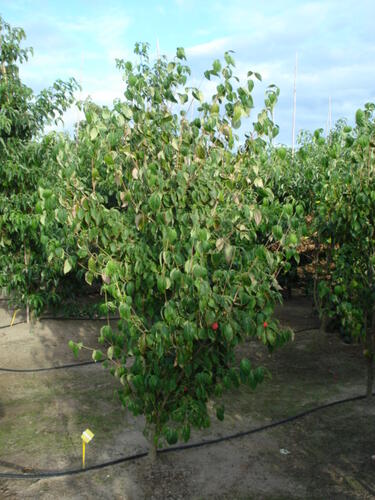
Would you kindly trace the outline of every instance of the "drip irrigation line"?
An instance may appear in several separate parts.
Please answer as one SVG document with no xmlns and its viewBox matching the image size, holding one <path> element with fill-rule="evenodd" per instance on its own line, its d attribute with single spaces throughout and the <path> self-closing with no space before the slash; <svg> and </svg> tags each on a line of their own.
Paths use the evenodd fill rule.
<svg viewBox="0 0 375 500">
<path fill-rule="evenodd" d="M 257 428 L 228 435 L 195 443 L 187 444 L 160 450 L 158 453 L 167 453 L 173 451 L 177 451 L 201 447 L 207 445 L 215 444 L 226 441 L 250 435 L 282 425 L 310 415 L 321 410 L 333 407 L 345 403 L 366 399 L 366 395 L 358 395 L 324 404 L 304 411 L 297 414 Z M 371 395 L 374 396 L 375 392 Z"/>
<path fill-rule="evenodd" d="M 300 333 L 307 331 L 319 330 L 320 328 L 320 324 L 319 326 L 313 327 L 308 327 L 297 330 L 293 330 L 295 334 Z"/>
<path fill-rule="evenodd" d="M 107 319 L 110 321 L 122 319 L 118 316 L 112 317 L 107 318 L 107 317 L 76 317 L 72 317 L 52 316 L 43 316 L 39 318 L 39 321 L 49 320 L 58 321 L 107 321 Z"/>
<path fill-rule="evenodd" d="M 31 369 L 20 369 L 4 368 L 0 367 L 0 372 L 19 373 L 32 373 L 50 371 L 62 369 L 66 369 L 73 368 L 90 365 L 95 364 L 101 363 L 105 360 L 99 360 L 97 361 L 89 361 L 77 363 L 47 367 Z M 309 328 L 295 331 L 294 333 L 300 333 L 304 331 L 320 329 L 318 328 Z M 14 325 L 20 323 L 15 323 Z M 19 322 L 22 323 L 24 322 Z"/>
<path fill-rule="evenodd" d="M 39 321 L 49 320 L 60 321 L 107 321 L 107 318 L 103 318 L 79 317 L 59 317 L 47 316 L 39 318 Z M 9 324 L 1 326 L 0 325 L 0 329 L 4 329 L 21 324 L 26 323 L 26 320 L 23 320 L 13 323 L 13 325 Z M 321 327 L 317 326 L 318 327 L 308 327 L 298 330 L 294 330 L 294 333 L 300 333 L 306 331 L 313 330 L 317 330 Z M 110 317 L 109 320 L 112 321 L 120 320 L 121 318 L 118 316 L 114 317 Z"/>
<path fill-rule="evenodd" d="M 0 366 L 0 372 L 21 373 L 32 373 L 49 371 L 72 368 L 90 365 L 95 364 L 101 363 L 105 360 L 91 361 L 92 360 L 88 361 L 63 365 L 54 366 L 50 367 L 39 368 L 31 369 L 33 368 L 27 369 L 22 369 L 2 368 Z"/>
<path fill-rule="evenodd" d="M 108 318 L 109 320 L 110 321 L 116 321 L 121 319 L 119 316 L 106 318 L 102 317 L 93 317 L 95 318 L 89 317 L 57 317 L 49 316 L 47 317 L 42 317 L 37 320 L 40 321 L 50 320 L 57 321 L 107 321 Z M 21 324 L 26 323 L 26 320 L 22 320 L 20 321 L 12 323 L 14 324 L 9 324 L 1 326 L 0 325 L 0 329 L 5 329 Z"/>
<path fill-rule="evenodd" d="M 69 476 L 76 475 L 81 473 L 86 472 L 102 469 L 107 467 L 112 466 L 129 461 L 135 460 L 146 457 L 148 454 L 148 452 L 140 452 L 142 453 L 135 454 L 105 462 L 88 466 L 83 469 L 82 468 L 62 470 L 40 471 L 20 473 L 7 472 L 5 473 L 0 473 L 0 479 L 4 478 L 11 479 L 41 479 L 54 477 Z"/>
<path fill-rule="evenodd" d="M 33 373 L 51 371 L 56 370 L 73 368 L 95 364 L 101 363 L 105 360 L 91 361 L 92 360 L 88 361 L 55 366 L 38 368 L 20 369 L 6 368 L 0 367 L 0 372 L 17 373 Z M 307 328 L 305 329 L 298 330 L 293 333 L 300 333 L 304 331 L 316 330 L 320 328 Z M 21 322 L 14 323 L 13 326 L 20 324 L 25 323 L 25 321 L 19 321 Z M 0 327 L 1 328 L 6 328 L 10 325 Z"/>
<path fill-rule="evenodd" d="M 11 324 L 0 326 L 0 329 L 6 329 L 11 327 L 14 326 L 21 324 L 26 323 L 26 320 L 22 320 L 22 321 L 15 322 L 12 324 Z"/>
<path fill-rule="evenodd" d="M 156 453 L 160 454 L 168 453 L 201 447 L 235 439 L 261 432 L 296 420 L 307 416 L 319 411 L 345 403 L 357 401 L 366 399 L 366 395 L 358 395 L 317 406 L 313 408 L 299 413 L 293 416 L 289 417 L 249 430 L 240 432 L 217 438 L 201 441 L 197 443 L 186 444 L 162 449 Z M 83 469 L 81 468 L 62 470 L 38 471 L 20 473 L 10 472 L 0 473 L 0 478 L 9 479 L 41 479 L 54 477 L 69 476 L 100 469 L 126 462 L 136 460 L 148 456 L 148 451 L 139 453 L 100 463 L 89 466 Z M 17 465 L 17 468 L 21 469 L 23 468 Z M 374 397 L 375 391 L 372 395 Z"/>
</svg>

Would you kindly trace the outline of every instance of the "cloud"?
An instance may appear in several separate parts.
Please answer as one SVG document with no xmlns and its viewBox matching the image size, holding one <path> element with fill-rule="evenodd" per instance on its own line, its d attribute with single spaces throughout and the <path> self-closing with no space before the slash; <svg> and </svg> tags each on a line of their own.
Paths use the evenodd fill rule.
<svg viewBox="0 0 375 500">
<path fill-rule="evenodd" d="M 213 57 L 218 55 L 222 55 L 231 43 L 231 37 L 227 37 L 213 40 L 209 42 L 196 45 L 187 48 L 186 53 L 189 58 L 204 57 Z"/>
<path fill-rule="evenodd" d="M 127 50 L 126 37 L 126 33 L 127 29 L 131 23 L 131 20 L 128 16 L 115 13 L 100 16 L 100 19 L 96 18 L 83 18 L 68 22 L 61 21 L 57 23 L 58 29 L 63 33 L 69 33 L 76 36 L 85 36 L 94 40 L 100 49 L 104 49 L 106 56 L 111 59 L 118 57 L 122 57 Z"/>
<path fill-rule="evenodd" d="M 295 53 L 298 52 L 299 60 L 297 80 L 297 127 L 312 129 L 325 125 L 328 112 L 328 100 L 331 95 L 333 119 L 346 117 L 351 121 L 356 109 L 366 102 L 375 100 L 375 90 L 373 84 L 375 76 L 375 39 L 369 17 L 371 13 L 375 15 L 375 3 L 366 1 L 360 3 L 347 0 L 325 2 L 321 1 L 301 2 L 286 1 L 282 4 L 273 0 L 269 0 L 264 8 L 257 9 L 254 2 L 235 0 L 229 3 L 218 2 L 213 5 L 215 21 L 219 24 L 225 26 L 224 35 L 190 47 L 186 52 L 192 59 L 193 66 L 200 71 L 209 67 L 213 58 L 220 57 L 226 49 L 235 50 L 236 72 L 242 80 L 249 69 L 261 72 L 265 83 L 254 93 L 256 105 L 261 99 L 266 84 L 275 83 L 281 88 L 280 99 L 275 113 L 276 119 L 281 126 L 280 140 L 290 143 L 291 129 L 293 79 Z"/>
<path fill-rule="evenodd" d="M 27 31 L 29 44 L 35 47 L 35 57 L 21 70 L 28 83 L 36 91 L 51 83 L 53 79 L 73 76 L 82 81 L 84 95 L 89 94 L 103 104 L 122 94 L 124 85 L 114 63 L 116 57 L 133 59 L 132 48 L 134 40 L 145 39 L 151 41 L 158 37 L 163 51 L 174 57 L 174 47 L 184 45 L 193 74 L 192 85 L 201 86 L 206 96 L 215 90 L 215 83 L 202 80 L 203 71 L 210 68 L 214 58 L 221 58 L 226 50 L 233 49 L 236 62 L 235 72 L 244 82 L 248 70 L 261 72 L 264 81 L 253 90 L 256 109 L 262 104 L 264 91 L 267 85 L 275 82 L 281 89 L 280 98 L 275 114 L 281 130 L 280 140 L 290 144 L 294 61 L 296 51 L 299 59 L 297 82 L 297 128 L 313 129 L 325 125 L 328 111 L 328 99 L 331 95 L 333 120 L 346 115 L 351 120 L 357 108 L 369 101 L 375 101 L 375 39 L 373 28 L 375 5 L 374 0 L 323 0 L 268 0 L 264 2 L 252 0 L 209 0 L 199 3 L 195 0 L 169 0 L 165 2 L 104 2 L 84 0 L 74 3 L 70 0 L 64 8 L 58 3 L 39 0 L 13 0 L 2 2 L 8 10 Z"/>
</svg>

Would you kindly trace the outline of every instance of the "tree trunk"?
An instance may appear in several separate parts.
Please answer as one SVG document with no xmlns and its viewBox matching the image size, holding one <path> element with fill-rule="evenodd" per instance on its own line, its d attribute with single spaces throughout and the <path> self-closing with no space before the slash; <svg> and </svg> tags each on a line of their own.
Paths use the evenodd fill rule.
<svg viewBox="0 0 375 500">
<path fill-rule="evenodd" d="M 319 265 L 319 257 L 320 253 L 319 242 L 315 239 L 315 247 L 314 264 L 313 262 L 314 267 L 313 288 L 313 302 L 316 310 L 319 316 L 320 322 L 320 333 L 326 332 L 327 322 L 327 315 L 324 310 L 323 312 L 322 299 L 320 299 L 318 291 L 319 279 L 318 269 Z"/>
<path fill-rule="evenodd" d="M 155 464 L 157 460 L 157 443 L 154 429 L 151 433 L 150 439 L 149 442 L 149 451 L 148 455 L 149 461 L 151 464 Z"/>
<path fill-rule="evenodd" d="M 365 319 L 366 350 L 367 366 L 367 385 L 366 394 L 367 400 L 371 400 L 373 391 L 374 371 L 374 346 L 375 324 L 375 305 L 371 303 L 368 314 Z M 371 289 L 373 287 L 374 271 L 371 265 L 369 265 L 368 272 L 368 280 Z"/>
<path fill-rule="evenodd" d="M 371 355 L 367 357 L 367 384 L 366 397 L 371 399 L 372 395 L 373 388 L 374 370 L 373 355 Z"/>
<path fill-rule="evenodd" d="M 327 330 L 328 318 L 325 312 L 321 316 L 320 328 L 320 333 L 325 333 Z"/>
<path fill-rule="evenodd" d="M 26 303 L 26 319 L 28 325 L 30 322 L 30 313 L 28 301 Z M 24 262 L 27 272 L 28 261 L 26 249 L 25 243 L 24 245 Z"/>
<path fill-rule="evenodd" d="M 367 385 L 366 396 L 368 399 L 372 397 L 374 376 L 374 342 L 375 320 L 375 316 L 374 311 L 371 311 L 370 317 L 368 322 L 366 322 L 369 326 L 369 328 L 366 328 L 366 349 L 367 371 Z"/>
</svg>

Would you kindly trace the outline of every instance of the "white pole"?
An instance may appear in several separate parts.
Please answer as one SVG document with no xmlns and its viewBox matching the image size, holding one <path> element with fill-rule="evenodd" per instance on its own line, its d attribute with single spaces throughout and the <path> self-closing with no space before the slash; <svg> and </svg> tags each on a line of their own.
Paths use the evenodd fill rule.
<svg viewBox="0 0 375 500">
<path fill-rule="evenodd" d="M 326 125 L 326 136 L 328 137 L 332 127 L 332 117 L 331 102 L 331 98 L 329 95 L 328 106 L 328 113 Z"/>
<path fill-rule="evenodd" d="M 156 42 L 157 58 L 159 61 L 160 57 L 160 51 L 159 40 L 157 37 Z"/>
<path fill-rule="evenodd" d="M 80 76 L 80 82 L 79 80 L 80 88 L 79 101 L 82 101 L 83 97 L 83 71 L 84 59 L 84 55 L 83 51 L 81 55 Z M 78 147 L 78 136 L 79 132 L 80 120 L 81 111 L 80 111 L 77 106 L 77 113 L 76 134 L 76 144 Z"/>
<path fill-rule="evenodd" d="M 295 60 L 294 79 L 293 100 L 293 108 L 292 129 L 292 157 L 294 157 L 295 145 L 295 135 L 296 115 L 296 84 L 297 74 L 298 56 L 296 52 Z"/>
<path fill-rule="evenodd" d="M 330 132 L 332 127 L 332 111 L 331 100 L 331 96 L 329 96 L 329 106 L 328 123 L 328 127 L 329 127 L 328 131 Z"/>
</svg>

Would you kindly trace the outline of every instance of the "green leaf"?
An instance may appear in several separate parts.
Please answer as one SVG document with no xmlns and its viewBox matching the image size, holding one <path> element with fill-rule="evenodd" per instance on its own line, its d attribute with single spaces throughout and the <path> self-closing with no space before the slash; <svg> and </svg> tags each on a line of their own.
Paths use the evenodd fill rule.
<svg viewBox="0 0 375 500">
<path fill-rule="evenodd" d="M 94 350 L 92 354 L 92 358 L 95 362 L 100 361 L 103 359 L 104 359 L 104 354 L 99 350 Z"/>
<path fill-rule="evenodd" d="M 220 108 L 218 103 L 213 103 L 211 107 L 211 111 L 210 109 L 211 114 L 219 114 Z"/>
<path fill-rule="evenodd" d="M 94 127 L 95 128 L 92 128 L 90 132 L 90 136 L 91 140 L 95 140 L 99 133 L 98 129 Z"/>
<path fill-rule="evenodd" d="M 64 274 L 66 274 L 70 272 L 72 268 L 72 267 L 71 263 L 69 259 L 66 259 L 64 263 L 64 267 L 63 270 Z"/>
<path fill-rule="evenodd" d="M 119 314 L 122 319 L 130 319 L 131 317 L 131 308 L 129 304 L 125 303 L 121 303 L 119 307 Z"/>
<path fill-rule="evenodd" d="M 69 348 L 72 350 L 75 357 L 78 357 L 79 350 L 81 350 L 83 346 L 82 342 L 76 343 L 71 340 L 68 343 Z"/>
<path fill-rule="evenodd" d="M 188 100 L 188 95 L 186 94 L 181 94 L 179 93 L 178 95 L 180 99 L 181 104 L 185 104 Z"/>
<path fill-rule="evenodd" d="M 166 439 L 169 445 L 173 445 L 177 443 L 178 439 L 178 434 L 176 430 L 174 429 L 168 429 L 168 431 L 166 433 Z"/>
<path fill-rule="evenodd" d="M 174 62 L 169 62 L 167 66 L 167 69 L 168 73 L 172 73 L 176 65 Z"/>
<path fill-rule="evenodd" d="M 356 111 L 355 118 L 356 124 L 358 127 L 362 127 L 365 123 L 365 115 L 363 111 L 364 110 L 359 109 Z"/>
<path fill-rule="evenodd" d="M 284 205 L 283 210 L 284 214 L 286 214 L 288 216 L 292 216 L 293 214 L 293 205 L 292 205 L 288 203 Z"/>
<path fill-rule="evenodd" d="M 225 324 L 223 328 L 223 332 L 224 336 L 228 342 L 231 342 L 233 339 L 233 329 L 231 325 L 227 323 L 228 324 Z"/>
<path fill-rule="evenodd" d="M 218 420 L 223 421 L 224 419 L 224 417 L 225 411 L 223 406 L 221 406 L 216 409 L 216 415 L 218 419 Z"/>
<path fill-rule="evenodd" d="M 241 105 L 238 104 L 234 106 L 233 117 L 233 121 L 236 122 L 240 120 L 242 115 L 243 110 Z"/>
<path fill-rule="evenodd" d="M 88 268 L 91 273 L 94 273 L 96 269 L 96 262 L 94 258 L 92 257 L 90 257 L 88 261 Z"/>
<path fill-rule="evenodd" d="M 132 116 L 133 118 L 133 113 L 131 108 L 126 104 L 123 104 L 121 108 L 121 110 L 124 116 L 127 120 L 131 120 Z"/>
<path fill-rule="evenodd" d="M 158 193 L 156 192 L 152 194 L 149 199 L 149 205 L 151 209 L 154 213 L 158 211 L 161 205 L 161 195 Z"/>
<path fill-rule="evenodd" d="M 114 162 L 113 158 L 111 154 L 107 154 L 104 157 L 104 159 L 105 163 L 109 166 L 111 166 L 115 163 Z"/>
<path fill-rule="evenodd" d="M 169 242 L 169 243 L 173 244 L 176 241 L 177 237 L 177 233 L 175 229 L 173 228 L 169 228 L 168 226 L 167 231 L 167 238 Z"/>
<path fill-rule="evenodd" d="M 288 239 L 290 244 L 293 245 L 297 245 L 298 241 L 298 237 L 297 237 L 296 233 L 290 233 Z"/>
<path fill-rule="evenodd" d="M 186 57 L 184 48 L 181 47 L 177 48 L 177 50 L 176 55 L 178 59 L 185 59 L 186 61 Z"/>
<path fill-rule="evenodd" d="M 59 259 L 63 259 L 64 257 L 64 249 L 60 247 L 59 247 L 55 249 L 55 254 Z"/>
<path fill-rule="evenodd" d="M 206 155 L 204 147 L 200 144 L 198 144 L 196 148 L 196 153 L 197 157 L 201 159 L 205 159 Z"/>
<path fill-rule="evenodd" d="M 206 276 L 207 274 L 207 269 L 204 267 L 198 264 L 194 264 L 192 271 L 193 271 L 193 276 L 196 278 L 201 278 Z"/>
<path fill-rule="evenodd" d="M 85 273 L 85 280 L 91 287 L 94 278 L 94 274 L 88 271 L 88 272 Z"/>
<path fill-rule="evenodd" d="M 277 226 L 273 226 L 272 231 L 272 233 L 275 239 L 280 241 L 283 235 L 283 230 L 281 226 L 279 225 L 275 225 Z"/>
<path fill-rule="evenodd" d="M 186 424 L 187 425 L 184 425 L 181 432 L 182 438 L 186 443 L 190 438 L 190 425 Z"/>
<path fill-rule="evenodd" d="M 224 248 L 224 253 L 225 259 L 228 264 L 230 264 L 234 255 L 235 251 L 235 247 L 229 244 L 226 244 Z"/>
<path fill-rule="evenodd" d="M 157 286 L 158 290 L 160 293 L 164 293 L 166 291 L 167 287 L 167 281 L 165 277 L 166 276 L 158 276 L 157 279 Z"/>
<path fill-rule="evenodd" d="M 240 369 L 242 373 L 246 376 L 250 375 L 251 369 L 251 364 L 249 360 L 247 359 L 242 359 L 240 363 Z"/>
<path fill-rule="evenodd" d="M 233 51 L 228 51 L 224 53 L 224 58 L 226 62 L 229 66 L 235 66 L 235 62 L 233 57 L 229 53 Z"/>
<path fill-rule="evenodd" d="M 279 147 L 277 150 L 277 154 L 280 159 L 283 160 L 286 158 L 287 152 L 286 148 L 282 147 Z"/>
<path fill-rule="evenodd" d="M 259 226 L 262 220 L 262 215 L 259 209 L 255 209 L 253 213 L 253 215 L 256 225 Z"/>
<path fill-rule="evenodd" d="M 213 70 L 217 75 L 220 72 L 221 68 L 221 64 L 219 60 L 217 58 L 215 61 L 214 59 L 213 66 Z"/>
</svg>

